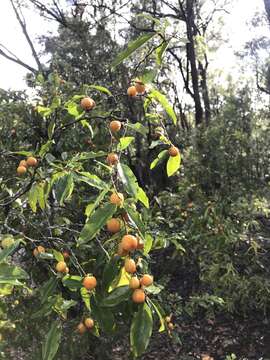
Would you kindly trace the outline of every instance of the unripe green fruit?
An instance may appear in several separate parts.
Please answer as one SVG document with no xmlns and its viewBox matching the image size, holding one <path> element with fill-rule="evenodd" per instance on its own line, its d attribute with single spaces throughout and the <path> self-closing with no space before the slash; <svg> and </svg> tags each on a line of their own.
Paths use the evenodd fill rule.
<svg viewBox="0 0 270 360">
<path fill-rule="evenodd" d="M 14 244 L 15 241 L 14 240 L 12 237 L 7 237 L 3 239 L 1 243 L 2 248 L 7 248 Z"/>
</svg>

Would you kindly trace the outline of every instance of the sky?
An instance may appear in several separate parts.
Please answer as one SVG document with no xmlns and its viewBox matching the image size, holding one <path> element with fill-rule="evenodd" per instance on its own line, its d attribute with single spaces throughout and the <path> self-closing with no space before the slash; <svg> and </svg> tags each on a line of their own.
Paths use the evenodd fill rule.
<svg viewBox="0 0 270 360">
<path fill-rule="evenodd" d="M 261 11 L 264 9 L 263 0 L 233 0 L 233 6 L 228 15 L 225 14 L 225 20 L 224 35 L 228 37 L 229 42 L 220 49 L 213 60 L 215 67 L 221 66 L 226 71 L 235 70 L 235 65 L 236 59 L 234 56 L 234 51 L 241 50 L 241 47 L 253 36 L 248 28 L 247 21 L 249 21 L 257 10 Z M 28 64 L 35 67 L 35 63 L 28 45 L 22 33 L 10 4 L 10 0 L 1 0 L 0 25 L 0 44 L 5 46 Z M 0 56 L 0 88 L 9 89 L 9 88 L 18 90 L 25 89 L 26 85 L 24 80 L 27 70 L 16 64 Z M 28 30 L 32 39 L 36 39 L 40 35 L 56 30 L 56 23 L 45 21 L 36 13 L 28 11 L 25 15 Z"/>
</svg>

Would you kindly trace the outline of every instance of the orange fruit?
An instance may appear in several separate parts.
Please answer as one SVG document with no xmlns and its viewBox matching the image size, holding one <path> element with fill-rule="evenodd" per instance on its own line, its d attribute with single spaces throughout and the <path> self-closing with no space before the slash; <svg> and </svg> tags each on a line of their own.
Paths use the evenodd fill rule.
<svg viewBox="0 0 270 360">
<path fill-rule="evenodd" d="M 171 330 L 175 329 L 174 328 L 174 324 L 170 322 L 169 324 L 168 322 L 168 328 Z"/>
<path fill-rule="evenodd" d="M 171 316 L 166 316 L 165 319 L 166 322 L 169 323 L 171 322 Z"/>
<path fill-rule="evenodd" d="M 125 256 L 129 253 L 127 251 L 123 249 L 121 242 L 118 246 L 118 248 L 117 255 L 121 257 Z"/>
<path fill-rule="evenodd" d="M 67 275 L 69 273 L 69 269 L 70 268 L 66 267 L 65 272 Z"/>
<path fill-rule="evenodd" d="M 112 121 L 111 121 L 109 126 L 111 131 L 114 132 L 118 132 L 121 128 L 122 125 L 120 121 L 114 120 Z"/>
<path fill-rule="evenodd" d="M 79 323 L 77 327 L 77 331 L 81 334 L 85 333 L 87 329 L 85 325 L 81 322 L 82 323 Z"/>
<path fill-rule="evenodd" d="M 116 165 L 118 163 L 119 159 L 117 154 L 113 153 L 109 153 L 107 157 L 107 160 L 106 160 L 109 165 Z"/>
<path fill-rule="evenodd" d="M 37 248 L 36 247 L 33 251 L 33 254 L 35 257 L 38 256 L 39 253 Z"/>
<path fill-rule="evenodd" d="M 22 166 L 26 168 L 27 168 L 28 165 L 27 164 L 26 160 L 21 160 L 19 164 L 19 167 Z"/>
<path fill-rule="evenodd" d="M 129 96 L 133 97 L 137 95 L 137 90 L 135 86 L 132 86 L 128 88 L 127 91 L 128 96 Z"/>
<path fill-rule="evenodd" d="M 97 281 L 95 277 L 93 276 L 87 276 L 85 277 L 84 277 L 83 281 L 83 285 L 87 290 L 91 290 L 95 288 L 97 284 Z"/>
<path fill-rule="evenodd" d="M 26 173 L 27 172 L 27 168 L 23 166 L 18 166 L 17 170 L 17 174 L 20 175 L 22 175 Z"/>
<path fill-rule="evenodd" d="M 138 240 L 137 248 L 138 250 L 142 250 L 144 247 L 144 243 L 139 237 L 138 239 L 137 242 Z"/>
<path fill-rule="evenodd" d="M 59 261 L 56 265 L 56 271 L 62 273 L 66 271 L 66 267 L 67 267 L 66 263 L 63 261 Z"/>
<path fill-rule="evenodd" d="M 91 318 L 86 318 L 84 322 L 84 324 L 86 327 L 86 328 L 90 329 L 94 327 L 94 320 Z"/>
<path fill-rule="evenodd" d="M 127 251 L 131 251 L 136 249 L 138 245 L 138 241 L 136 237 L 132 235 L 124 235 L 121 241 L 123 249 Z"/>
<path fill-rule="evenodd" d="M 121 227 L 121 223 L 119 219 L 113 218 L 109 220 L 108 219 L 106 226 L 107 226 L 107 230 L 112 233 L 116 233 L 120 231 Z"/>
<path fill-rule="evenodd" d="M 140 284 L 143 286 L 147 286 L 145 287 L 152 285 L 153 283 L 153 276 L 149 275 L 150 274 L 145 274 L 140 280 Z"/>
<path fill-rule="evenodd" d="M 124 265 L 126 272 L 131 273 L 135 273 L 136 271 L 136 264 L 134 260 L 129 258 L 128 257 L 125 261 L 125 265 Z"/>
<path fill-rule="evenodd" d="M 110 197 L 110 202 L 115 205 L 120 206 L 122 205 L 124 201 L 124 197 L 122 193 L 112 193 Z"/>
<path fill-rule="evenodd" d="M 28 157 L 26 161 L 27 165 L 30 167 L 34 167 L 36 166 L 38 162 L 36 158 L 34 157 Z"/>
<path fill-rule="evenodd" d="M 172 157 L 176 157 L 179 153 L 179 149 L 177 147 L 173 146 L 171 146 L 168 151 L 170 156 Z"/>
<path fill-rule="evenodd" d="M 82 99 L 80 103 L 81 107 L 85 110 L 88 111 L 94 108 L 96 104 L 95 105 L 95 101 L 91 98 L 90 97 L 86 97 Z"/>
<path fill-rule="evenodd" d="M 132 298 L 133 302 L 138 303 L 143 303 L 145 300 L 145 294 L 143 290 L 141 289 L 135 289 L 132 295 Z"/>
<path fill-rule="evenodd" d="M 132 289 L 136 289 L 140 287 L 140 280 L 135 276 L 131 278 L 129 283 L 129 287 Z"/>
<path fill-rule="evenodd" d="M 39 253 L 44 253 L 45 252 L 45 248 L 43 246 L 39 246 L 38 245 L 37 250 Z"/>
<path fill-rule="evenodd" d="M 137 92 L 141 94 L 145 93 L 145 86 L 143 82 L 139 80 L 136 80 L 135 83 L 135 88 Z"/>
</svg>

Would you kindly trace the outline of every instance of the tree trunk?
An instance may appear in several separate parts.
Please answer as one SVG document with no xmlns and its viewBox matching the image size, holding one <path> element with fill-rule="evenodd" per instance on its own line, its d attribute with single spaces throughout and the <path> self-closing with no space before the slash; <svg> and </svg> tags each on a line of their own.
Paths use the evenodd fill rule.
<svg viewBox="0 0 270 360">
<path fill-rule="evenodd" d="M 194 35 L 196 35 L 196 29 L 194 21 L 194 0 L 186 0 L 186 23 L 187 37 L 189 42 L 187 44 L 187 56 L 190 63 L 191 69 L 191 74 L 193 89 L 195 108 L 195 118 L 196 126 L 203 122 L 203 112 L 200 95 L 199 88 L 199 79 L 198 70 L 196 62 L 196 57 L 194 41 Z"/>
<path fill-rule="evenodd" d="M 267 15 L 269 24 L 270 26 L 270 0 L 264 0 L 265 8 Z"/>
<path fill-rule="evenodd" d="M 209 124 L 211 117 L 211 108 L 209 94 L 207 80 L 207 61 L 205 66 L 204 67 L 200 61 L 199 66 L 199 67 L 201 79 L 200 83 L 201 85 L 202 96 L 204 104 L 205 116 L 205 120 L 207 125 Z"/>
</svg>

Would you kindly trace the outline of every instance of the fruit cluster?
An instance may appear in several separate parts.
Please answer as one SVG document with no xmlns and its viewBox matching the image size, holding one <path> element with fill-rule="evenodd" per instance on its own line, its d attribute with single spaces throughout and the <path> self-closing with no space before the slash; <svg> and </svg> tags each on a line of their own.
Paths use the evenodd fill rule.
<svg viewBox="0 0 270 360">
<path fill-rule="evenodd" d="M 17 173 L 20 177 L 20 175 L 24 175 L 29 167 L 36 167 L 38 163 L 37 159 L 34 157 L 30 156 L 25 160 L 21 160 L 18 167 L 17 168 Z"/>
</svg>

